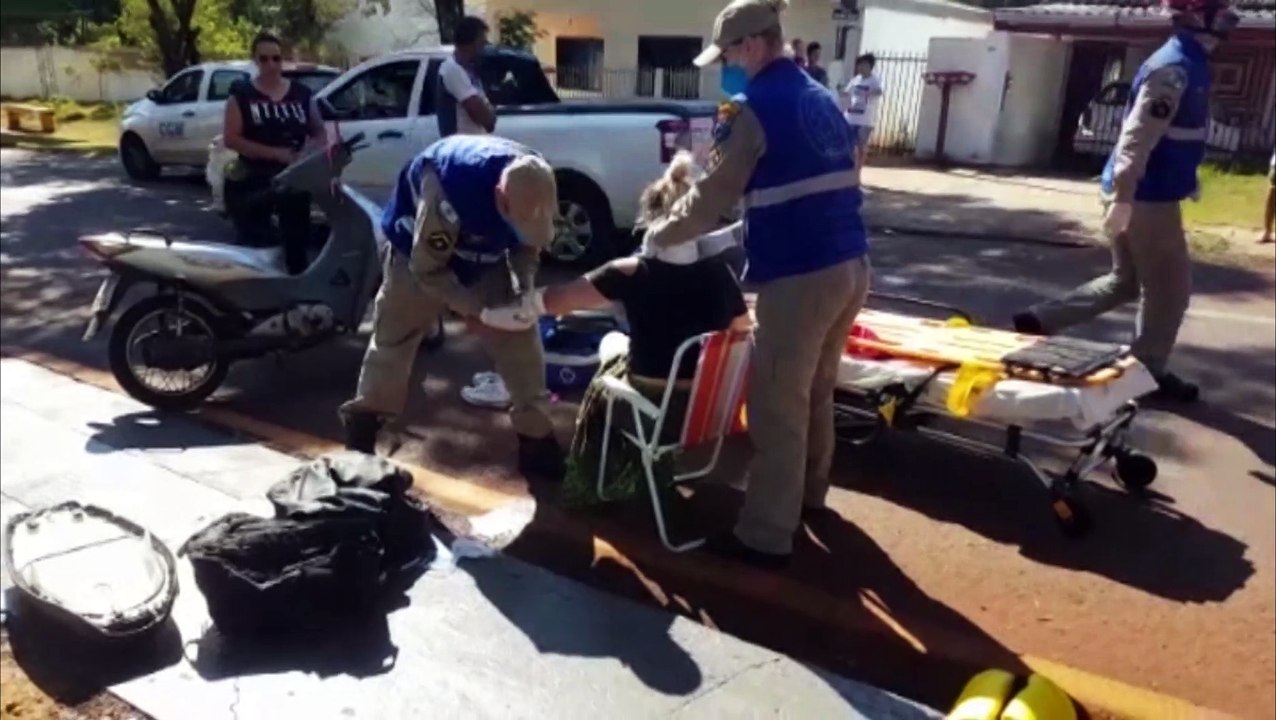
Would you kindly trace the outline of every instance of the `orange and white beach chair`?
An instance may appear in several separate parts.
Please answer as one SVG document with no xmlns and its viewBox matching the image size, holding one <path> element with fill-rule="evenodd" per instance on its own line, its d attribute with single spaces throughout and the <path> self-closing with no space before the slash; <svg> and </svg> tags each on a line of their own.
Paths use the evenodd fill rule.
<svg viewBox="0 0 1276 720">
<path fill-rule="evenodd" d="M 725 437 L 745 431 L 744 393 L 753 341 L 752 334 L 721 331 L 690 338 L 680 346 L 675 354 L 662 402 L 658 407 L 621 378 L 602 377 L 607 404 L 603 446 L 600 455 L 597 491 L 600 498 L 605 497 L 605 476 L 615 401 L 621 400 L 628 404 L 633 415 L 635 432 L 624 431 L 623 436 L 640 451 L 658 532 L 662 543 L 672 551 L 681 552 L 696 548 L 703 543 L 703 538 L 675 546 L 670 540 L 654 473 L 655 462 L 667 455 L 713 443 L 713 452 L 702 466 L 674 475 L 674 484 L 703 478 L 716 468 Z M 664 424 L 675 420 L 669 417 L 670 399 L 684 355 L 694 350 L 700 354 L 692 385 L 691 398 L 686 409 L 681 436 L 677 444 L 662 445 L 660 440 Z"/>
</svg>

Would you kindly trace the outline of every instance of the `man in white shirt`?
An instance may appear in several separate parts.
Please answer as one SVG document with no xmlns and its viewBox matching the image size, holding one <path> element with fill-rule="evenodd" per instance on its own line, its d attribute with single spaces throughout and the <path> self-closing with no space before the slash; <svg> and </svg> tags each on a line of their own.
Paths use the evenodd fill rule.
<svg viewBox="0 0 1276 720">
<path fill-rule="evenodd" d="M 479 59 L 488 42 L 487 35 L 489 28 L 482 19 L 467 15 L 458 22 L 455 34 L 454 53 L 440 65 L 436 93 L 436 114 L 441 138 L 456 134 L 491 134 L 495 129 L 496 115 L 484 92 L 478 69 Z"/>
<path fill-rule="evenodd" d="M 881 82 L 873 73 L 876 61 L 873 54 L 865 54 L 856 59 L 856 74 L 840 93 L 846 108 L 846 118 L 856 131 L 853 135 L 855 143 L 855 161 L 857 167 L 863 167 L 867 152 L 868 142 L 876 122 L 878 109 L 883 91 Z"/>
</svg>

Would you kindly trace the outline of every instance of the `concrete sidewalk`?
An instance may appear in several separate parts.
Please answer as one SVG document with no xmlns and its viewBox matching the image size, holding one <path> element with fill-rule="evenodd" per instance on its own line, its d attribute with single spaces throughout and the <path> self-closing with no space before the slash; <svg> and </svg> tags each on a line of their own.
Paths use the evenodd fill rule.
<svg viewBox="0 0 1276 720">
<path fill-rule="evenodd" d="M 883 234 L 922 235 L 1069 246 L 1106 245 L 1102 227 L 1102 211 L 1097 180 L 961 168 L 941 169 L 921 166 L 884 164 L 888 159 L 871 160 L 861 173 L 865 196 L 864 215 L 877 237 Z M 1257 230 L 1210 226 L 1189 230 L 1198 251 L 1222 247 L 1227 253 L 1262 258 L 1276 257 L 1276 244 L 1256 244 Z"/>
<path fill-rule="evenodd" d="M 302 646 L 246 645 L 223 638 L 213 630 L 187 564 L 181 560 L 181 592 L 174 615 L 182 650 L 131 678 L 120 678 L 111 690 L 157 720 L 409 717 L 519 718 L 794 717 L 843 718 L 939 718 L 940 714 L 879 690 L 821 671 L 682 618 L 612 596 L 506 557 L 457 561 L 444 547 L 434 565 L 406 594 L 406 603 L 377 626 L 342 629 Z M 174 549 L 201 526 L 232 510 L 269 513 L 264 490 L 298 464 L 296 459 L 182 418 L 157 419 L 144 407 L 123 396 L 80 383 L 17 359 L 0 360 L 0 459 L 4 480 L 0 511 L 3 516 L 71 498 L 105 507 L 145 526 Z"/>
</svg>

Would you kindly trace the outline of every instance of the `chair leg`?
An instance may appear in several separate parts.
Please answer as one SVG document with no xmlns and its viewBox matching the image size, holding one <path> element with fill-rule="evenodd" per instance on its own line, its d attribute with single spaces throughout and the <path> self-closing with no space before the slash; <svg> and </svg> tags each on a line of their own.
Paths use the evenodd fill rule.
<svg viewBox="0 0 1276 720">
<path fill-rule="evenodd" d="M 605 418 L 605 423 L 603 440 L 603 444 L 600 453 L 600 459 L 597 480 L 597 493 L 599 500 L 605 499 L 604 487 L 605 483 L 608 453 L 611 439 L 611 433 L 614 405 L 614 397 L 608 396 Z"/>
<path fill-rule="evenodd" d="M 704 539 L 699 539 L 678 545 L 671 544 L 668 534 L 663 509 L 654 475 L 653 458 L 650 452 L 643 451 L 642 456 L 642 462 L 651 498 L 653 511 L 659 536 L 665 547 L 673 552 L 685 552 L 699 547 L 704 544 Z"/>
<path fill-rule="evenodd" d="M 725 437 L 720 435 L 715 444 L 713 454 L 706 463 L 698 469 L 675 475 L 674 482 L 679 483 L 700 479 L 708 475 L 715 469 L 720 457 Z"/>
</svg>

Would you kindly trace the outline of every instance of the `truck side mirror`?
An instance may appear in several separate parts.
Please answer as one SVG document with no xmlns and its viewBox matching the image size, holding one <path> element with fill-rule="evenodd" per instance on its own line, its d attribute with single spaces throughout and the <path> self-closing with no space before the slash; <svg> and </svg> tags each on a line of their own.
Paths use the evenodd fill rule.
<svg viewBox="0 0 1276 720">
<path fill-rule="evenodd" d="M 145 95 L 146 99 L 158 104 L 163 102 L 163 97 L 161 91 L 158 89 L 152 89 L 147 91 Z"/>
</svg>

